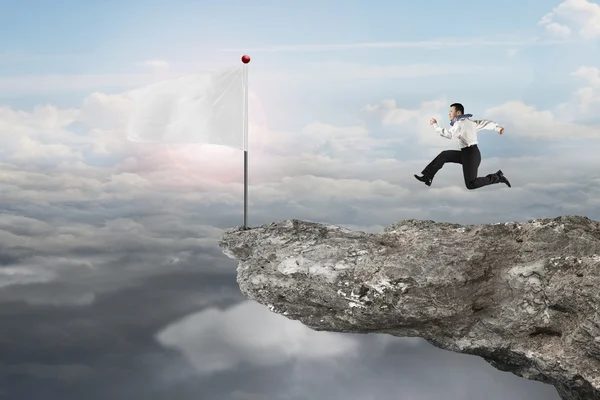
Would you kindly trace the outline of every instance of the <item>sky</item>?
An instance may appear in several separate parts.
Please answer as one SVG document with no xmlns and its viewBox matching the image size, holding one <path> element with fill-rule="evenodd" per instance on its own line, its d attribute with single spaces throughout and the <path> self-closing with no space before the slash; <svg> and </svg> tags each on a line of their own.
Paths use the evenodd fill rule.
<svg viewBox="0 0 600 400">
<path fill-rule="evenodd" d="M 600 117 L 600 4 L 585 0 L 421 2 L 310 0 L 299 3 L 275 1 L 53 1 L 3 2 L 0 17 L 0 234 L 0 399 L 300 400 L 309 399 L 373 400 L 391 398 L 409 400 L 502 399 L 559 399 L 553 387 L 496 370 L 480 358 L 440 350 L 419 339 L 315 332 L 242 297 L 236 282 L 236 263 L 224 256 L 216 244 L 224 229 L 243 224 L 242 154 L 238 149 L 206 145 L 147 145 L 126 141 L 126 125 L 131 109 L 129 91 L 155 81 L 239 64 L 241 54 L 250 54 L 249 225 L 254 226 L 292 217 L 374 232 L 405 218 L 469 224 L 514 221 L 573 214 L 600 220 Z M 445 165 L 429 188 L 412 177 L 442 150 L 458 148 L 458 142 L 438 136 L 428 122 L 433 116 L 445 126 L 449 104 L 460 101 L 475 118 L 491 119 L 506 128 L 502 136 L 493 131 L 480 131 L 481 176 L 501 169 L 513 186 L 493 185 L 473 191 L 466 190 L 459 166 Z"/>
</svg>

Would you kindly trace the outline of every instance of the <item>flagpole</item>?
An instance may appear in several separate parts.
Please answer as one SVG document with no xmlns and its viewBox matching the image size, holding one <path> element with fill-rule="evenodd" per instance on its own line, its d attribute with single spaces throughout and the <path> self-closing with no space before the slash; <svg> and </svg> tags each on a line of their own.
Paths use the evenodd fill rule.
<svg viewBox="0 0 600 400">
<path fill-rule="evenodd" d="M 248 199 L 248 65 L 247 65 L 250 61 L 250 57 L 246 55 L 242 56 L 243 68 L 244 92 L 244 121 L 243 125 L 244 143 L 244 219 L 243 228 L 248 229 L 247 219 Z"/>
</svg>

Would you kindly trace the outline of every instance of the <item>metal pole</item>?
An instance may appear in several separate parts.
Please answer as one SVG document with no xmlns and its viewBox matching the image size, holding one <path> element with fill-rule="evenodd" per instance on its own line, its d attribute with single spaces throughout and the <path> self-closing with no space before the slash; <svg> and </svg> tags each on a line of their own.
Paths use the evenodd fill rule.
<svg viewBox="0 0 600 400">
<path fill-rule="evenodd" d="M 243 129 L 244 137 L 244 229 L 248 229 L 247 219 L 248 199 L 248 71 L 247 62 L 245 62 L 244 65 L 243 77 L 244 81 L 244 125 Z"/>
<path fill-rule="evenodd" d="M 244 152 L 244 229 L 248 229 L 247 223 L 247 219 L 248 197 L 248 152 L 246 149 Z"/>
</svg>

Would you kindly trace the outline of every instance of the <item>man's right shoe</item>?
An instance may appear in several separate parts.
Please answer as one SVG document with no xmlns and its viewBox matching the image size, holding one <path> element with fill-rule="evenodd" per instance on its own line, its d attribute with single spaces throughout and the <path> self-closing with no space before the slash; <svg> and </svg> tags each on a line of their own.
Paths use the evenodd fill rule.
<svg viewBox="0 0 600 400">
<path fill-rule="evenodd" d="M 507 178 L 506 178 L 501 170 L 497 170 L 499 171 L 496 173 L 499 179 L 499 182 L 505 183 L 508 187 L 511 187 L 511 185 Z"/>
<path fill-rule="evenodd" d="M 424 176 L 419 176 L 415 174 L 414 177 L 418 180 L 424 183 L 428 186 L 431 186 L 432 180 Z"/>
</svg>

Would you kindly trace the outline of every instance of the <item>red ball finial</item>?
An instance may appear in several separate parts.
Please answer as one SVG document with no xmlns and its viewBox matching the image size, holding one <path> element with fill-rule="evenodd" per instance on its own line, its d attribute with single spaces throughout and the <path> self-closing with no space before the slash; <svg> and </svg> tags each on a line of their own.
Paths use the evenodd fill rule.
<svg viewBox="0 0 600 400">
<path fill-rule="evenodd" d="M 247 55 L 243 55 L 241 59 L 244 64 L 248 64 L 250 61 L 250 57 Z"/>
</svg>

